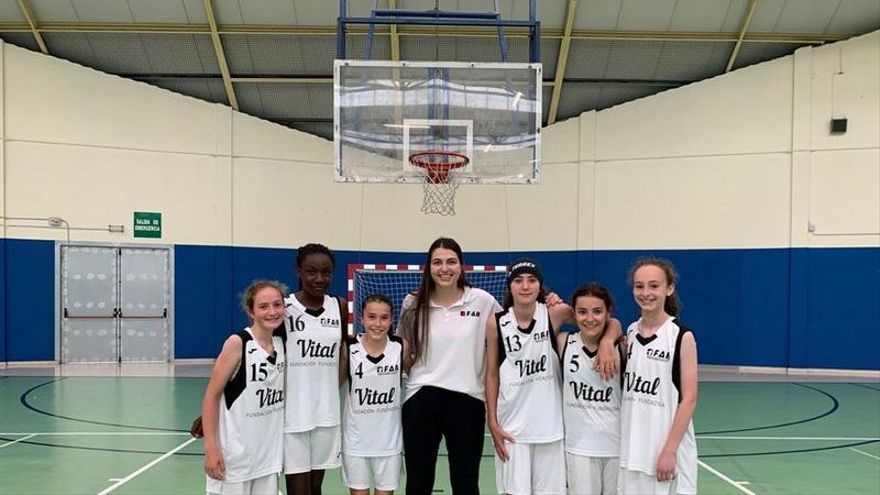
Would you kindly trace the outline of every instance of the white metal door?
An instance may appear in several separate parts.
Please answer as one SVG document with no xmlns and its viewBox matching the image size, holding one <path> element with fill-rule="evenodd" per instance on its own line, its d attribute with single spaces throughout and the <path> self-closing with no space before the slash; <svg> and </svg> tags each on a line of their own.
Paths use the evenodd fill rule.
<svg viewBox="0 0 880 495">
<path fill-rule="evenodd" d="M 119 361 L 117 334 L 117 301 L 118 257 L 116 248 L 93 246 L 76 246 L 62 245 L 61 250 L 61 274 L 60 278 L 61 302 L 61 330 L 60 361 L 64 363 L 110 363 Z"/>
<path fill-rule="evenodd" d="M 170 340 L 168 311 L 170 306 L 169 276 L 169 249 L 135 248 L 120 248 L 120 302 L 118 314 L 120 337 L 120 361 L 125 362 L 169 362 Z"/>
<path fill-rule="evenodd" d="M 65 363 L 170 362 L 172 345 L 171 308 L 171 249 L 162 247 L 156 248 L 62 245 L 60 251 L 60 274 L 59 281 L 61 310 L 59 360 Z"/>
</svg>

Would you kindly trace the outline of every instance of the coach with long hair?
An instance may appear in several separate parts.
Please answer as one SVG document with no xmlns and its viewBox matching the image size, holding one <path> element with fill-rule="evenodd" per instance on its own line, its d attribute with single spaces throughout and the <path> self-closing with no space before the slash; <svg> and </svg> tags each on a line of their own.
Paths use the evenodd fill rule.
<svg viewBox="0 0 880 495">
<path fill-rule="evenodd" d="M 478 479 L 485 432 L 485 395 L 483 379 L 485 370 L 485 321 L 501 309 L 494 297 L 481 289 L 472 287 L 465 277 L 462 251 L 456 240 L 440 237 L 430 245 L 418 291 L 405 297 L 398 332 L 410 345 L 411 353 L 404 362 L 409 371 L 402 413 L 405 457 L 407 475 L 406 494 L 429 495 L 433 490 L 436 464 L 441 437 L 445 437 L 453 494 L 479 495 Z"/>
</svg>

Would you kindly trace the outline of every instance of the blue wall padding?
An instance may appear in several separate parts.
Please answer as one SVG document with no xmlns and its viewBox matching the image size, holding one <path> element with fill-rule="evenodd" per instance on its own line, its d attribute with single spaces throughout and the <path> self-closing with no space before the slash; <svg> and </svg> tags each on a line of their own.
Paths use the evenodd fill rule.
<svg viewBox="0 0 880 495">
<path fill-rule="evenodd" d="M 650 255 L 667 258 L 675 264 L 680 276 L 677 289 L 682 303 L 681 322 L 695 332 L 700 362 L 707 364 L 763 366 L 787 366 L 789 251 L 785 249 L 743 249 L 739 250 L 660 250 L 640 252 L 630 251 L 600 251 L 595 253 L 596 265 L 595 279 L 611 288 L 617 302 L 617 315 L 626 326 L 639 316 L 627 279 L 627 270 L 638 257 Z"/>
<path fill-rule="evenodd" d="M 472 265 L 507 264 L 524 255 L 541 263 L 548 287 L 566 299 L 577 286 L 588 281 L 602 282 L 612 290 L 617 304 L 615 314 L 627 327 L 638 315 L 626 278 L 629 266 L 640 256 L 651 254 L 671 259 L 681 275 L 678 288 L 683 304 L 682 321 L 696 332 L 700 362 L 704 364 L 880 370 L 880 355 L 870 343 L 880 332 L 880 248 L 791 249 L 733 249 L 582 251 L 554 251 L 503 253 L 465 253 L 465 262 Z M 215 357 L 227 336 L 248 322 L 239 308 L 238 298 L 242 289 L 255 278 L 279 279 L 296 291 L 295 249 L 180 245 L 174 246 L 175 274 L 175 359 Z M 54 241 L 0 240 L 5 263 L 0 268 L 2 278 L 0 358 L 5 361 L 55 360 L 54 307 Z M 418 264 L 424 262 L 425 252 L 412 253 L 337 251 L 331 293 L 347 296 L 346 270 L 349 263 L 389 263 Z"/>
<path fill-rule="evenodd" d="M 51 361 L 55 359 L 55 267 L 54 242 L 12 239 L 6 239 L 5 298 L 4 339 L 6 343 L 6 360 L 11 361 Z"/>
<path fill-rule="evenodd" d="M 214 357 L 218 354 L 226 337 L 230 332 L 234 309 L 234 294 L 231 269 L 233 249 L 229 247 L 177 245 L 174 249 L 175 273 L 174 299 L 175 333 L 175 357 L 179 359 Z"/>
<path fill-rule="evenodd" d="M 801 339 L 807 341 L 800 353 L 792 355 L 792 366 L 815 368 L 880 369 L 880 352 L 874 344 L 876 338 L 880 337 L 880 249 L 850 249 L 806 249 L 806 268 L 807 304 L 799 309 L 806 312 L 806 324 L 792 327 L 792 340 Z"/>
<path fill-rule="evenodd" d="M 6 254 L 7 246 L 6 239 L 0 238 L 0 362 L 7 362 L 7 332 L 6 332 L 8 316 L 6 304 L 6 283 L 7 279 L 6 274 Z"/>
</svg>

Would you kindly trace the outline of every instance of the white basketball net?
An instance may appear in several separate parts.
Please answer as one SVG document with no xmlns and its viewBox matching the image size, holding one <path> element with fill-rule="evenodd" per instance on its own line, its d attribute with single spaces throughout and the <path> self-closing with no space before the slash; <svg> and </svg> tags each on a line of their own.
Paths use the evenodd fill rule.
<svg viewBox="0 0 880 495">
<path fill-rule="evenodd" d="M 420 165 L 413 161 L 413 165 L 423 180 L 424 199 L 421 211 L 425 214 L 437 214 L 446 216 L 455 214 L 455 194 L 460 184 L 458 173 L 467 163 L 466 158 L 462 157 L 466 161 L 457 161 L 453 163 L 439 163 L 422 161 Z M 430 156 L 435 159 L 440 158 L 439 154 Z"/>
</svg>

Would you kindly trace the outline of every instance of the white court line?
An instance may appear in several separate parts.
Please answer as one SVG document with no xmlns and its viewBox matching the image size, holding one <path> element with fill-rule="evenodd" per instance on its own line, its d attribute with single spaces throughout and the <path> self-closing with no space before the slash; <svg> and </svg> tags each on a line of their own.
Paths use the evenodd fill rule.
<svg viewBox="0 0 880 495">
<path fill-rule="evenodd" d="M 866 456 L 870 457 L 879 461 L 880 461 L 880 456 L 876 456 L 872 454 L 863 451 L 855 448 L 851 448 L 848 450 L 851 450 Z"/>
<path fill-rule="evenodd" d="M 0 432 L 0 436 L 38 435 L 45 436 L 175 436 L 190 435 L 186 432 Z"/>
<path fill-rule="evenodd" d="M 711 473 L 722 479 L 724 481 L 733 486 L 743 493 L 747 495 L 756 495 L 756 493 L 751 491 L 742 485 L 742 483 L 733 480 L 722 473 L 716 470 L 708 465 L 702 461 L 698 460 L 698 464 Z"/>
<path fill-rule="evenodd" d="M 23 434 L 27 436 L 25 436 L 16 440 L 8 442 L 2 445 L 0 445 L 0 448 L 4 448 L 6 447 L 31 438 L 37 435 L 36 433 L 32 433 L 30 434 Z"/>
<path fill-rule="evenodd" d="M 788 437 L 765 437 L 757 436 L 753 437 L 739 436 L 697 436 L 697 440 L 748 440 L 752 441 L 759 440 L 782 441 L 792 440 L 797 441 L 880 441 L 880 438 L 874 437 Z"/>
<path fill-rule="evenodd" d="M 106 495 L 152 467 L 162 461 L 184 448 L 196 440 L 195 438 L 190 438 L 175 448 L 159 457 L 135 471 L 124 478 L 121 479 L 106 489 L 98 493 L 98 495 Z"/>
</svg>

